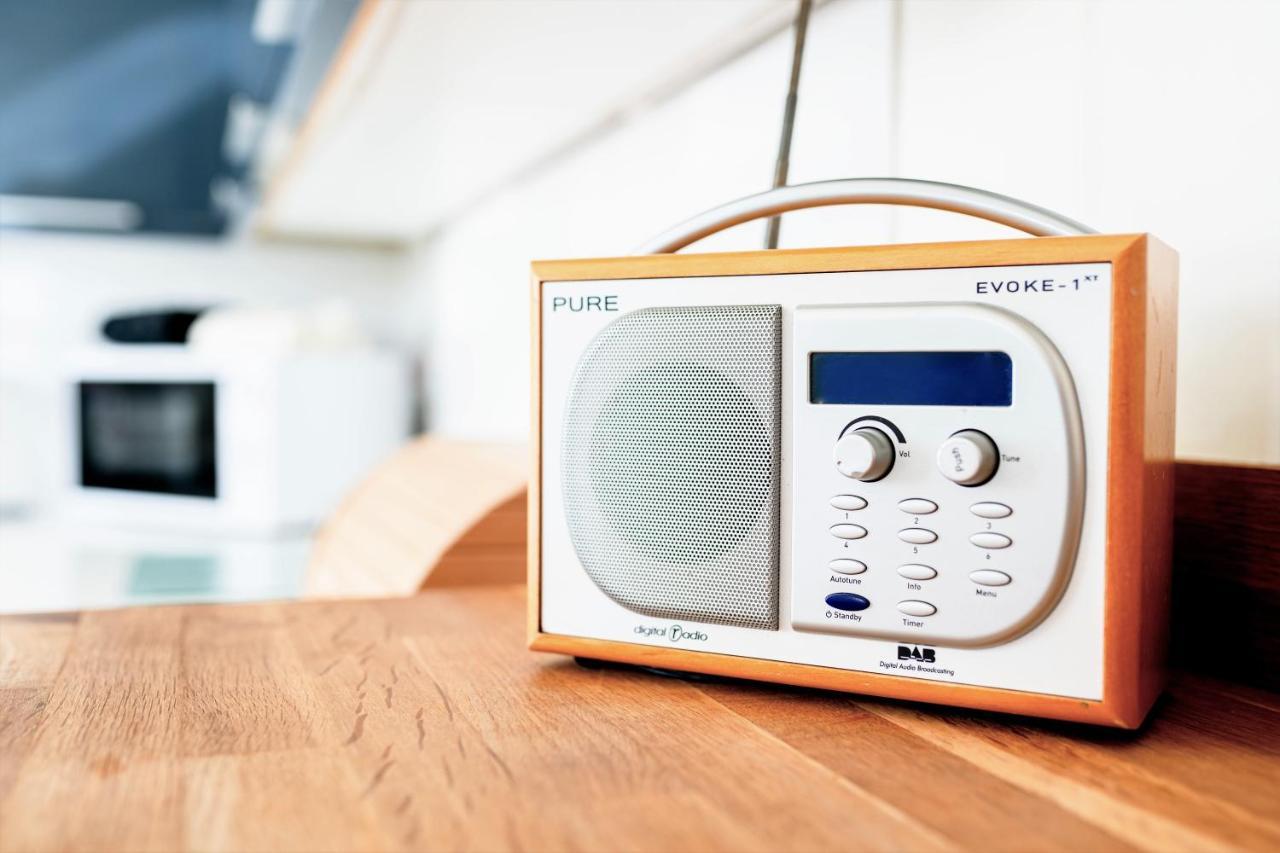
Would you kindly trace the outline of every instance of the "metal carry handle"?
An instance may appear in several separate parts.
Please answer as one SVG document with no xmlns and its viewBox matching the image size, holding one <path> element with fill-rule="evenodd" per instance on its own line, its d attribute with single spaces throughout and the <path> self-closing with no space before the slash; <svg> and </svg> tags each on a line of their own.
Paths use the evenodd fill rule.
<svg viewBox="0 0 1280 853">
<path fill-rule="evenodd" d="M 1087 226 L 1046 209 L 1009 197 L 965 186 L 929 181 L 893 178 L 852 178 L 785 186 L 736 200 L 704 212 L 662 233 L 641 246 L 637 253 L 673 253 L 703 238 L 738 224 L 805 208 L 850 204 L 881 204 L 933 208 L 965 214 L 1006 225 L 1035 236 L 1069 236 L 1098 233 Z"/>
</svg>

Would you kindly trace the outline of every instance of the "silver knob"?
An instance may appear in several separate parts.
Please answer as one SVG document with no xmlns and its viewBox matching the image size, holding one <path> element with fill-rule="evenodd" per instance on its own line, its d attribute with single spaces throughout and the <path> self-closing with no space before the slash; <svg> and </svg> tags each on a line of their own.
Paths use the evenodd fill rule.
<svg viewBox="0 0 1280 853">
<path fill-rule="evenodd" d="M 946 478 L 960 485 L 969 486 L 981 485 L 991 479 L 995 472 L 998 461 L 998 450 L 992 439 L 983 432 L 971 428 L 953 434 L 940 446 L 937 456 L 937 468 Z"/>
<path fill-rule="evenodd" d="M 878 480 L 885 476 L 893 465 L 894 457 L 894 446 L 888 437 L 878 429 L 865 427 L 848 433 L 841 437 L 835 446 L 834 457 L 836 468 L 843 476 L 867 482 Z"/>
</svg>

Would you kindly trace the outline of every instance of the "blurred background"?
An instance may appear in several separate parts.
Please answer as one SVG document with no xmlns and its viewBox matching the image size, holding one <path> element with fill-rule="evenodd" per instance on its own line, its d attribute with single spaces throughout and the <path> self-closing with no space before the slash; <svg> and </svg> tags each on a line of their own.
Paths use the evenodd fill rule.
<svg viewBox="0 0 1280 853">
<path fill-rule="evenodd" d="M 795 2 L 729 0 L 0 0 L 0 612 L 296 596 L 315 528 L 369 469 L 415 432 L 512 443 L 525 440 L 529 389 L 527 267 L 532 258 L 626 254 L 647 238 L 702 210 L 770 186 L 791 59 Z M 1177 452 L 1183 458 L 1280 464 L 1280 2 L 827 0 L 813 7 L 791 154 L 791 183 L 851 176 L 901 176 L 967 184 L 1029 200 L 1108 232 L 1152 231 L 1182 253 Z M 861 207 L 804 211 L 783 218 L 782 248 L 1017 236 L 1003 227 L 930 211 Z M 695 251 L 761 248 L 765 225 L 755 222 L 705 240 Z"/>
</svg>

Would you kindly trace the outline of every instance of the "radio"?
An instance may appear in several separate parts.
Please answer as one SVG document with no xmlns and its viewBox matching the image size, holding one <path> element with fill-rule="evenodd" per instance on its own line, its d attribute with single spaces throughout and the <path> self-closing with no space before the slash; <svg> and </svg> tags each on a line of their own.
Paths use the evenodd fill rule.
<svg viewBox="0 0 1280 853">
<path fill-rule="evenodd" d="M 542 262 L 534 263 L 534 475 L 530 493 L 531 648 L 613 661 L 1127 727 L 1139 726 L 1160 690 L 1167 612 L 1172 482 L 1176 256 L 1151 236 L 1131 235 Z"/>
</svg>

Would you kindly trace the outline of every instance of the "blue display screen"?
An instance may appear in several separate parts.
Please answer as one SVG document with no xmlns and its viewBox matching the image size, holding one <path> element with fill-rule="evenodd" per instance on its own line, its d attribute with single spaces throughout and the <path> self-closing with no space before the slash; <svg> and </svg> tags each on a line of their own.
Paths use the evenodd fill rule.
<svg viewBox="0 0 1280 853">
<path fill-rule="evenodd" d="M 810 402 L 817 404 L 967 406 L 1010 406 L 1012 402 L 1012 361 L 1005 352 L 930 352 L 822 352 L 810 354 Z"/>
</svg>

